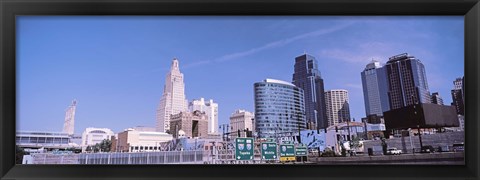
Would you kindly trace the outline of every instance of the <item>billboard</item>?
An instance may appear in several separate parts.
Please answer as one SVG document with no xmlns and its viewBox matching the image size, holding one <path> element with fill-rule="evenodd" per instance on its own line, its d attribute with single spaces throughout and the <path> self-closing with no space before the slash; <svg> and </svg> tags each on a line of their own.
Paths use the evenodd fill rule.
<svg viewBox="0 0 480 180">
<path fill-rule="evenodd" d="M 300 133 L 300 143 L 305 145 L 309 149 L 316 149 L 320 148 L 320 151 L 323 151 L 325 149 L 326 145 L 326 139 L 325 132 L 321 130 L 319 132 L 316 130 L 302 130 Z"/>
<path fill-rule="evenodd" d="M 416 128 L 418 124 L 422 128 L 456 127 L 460 126 L 456 113 L 455 107 L 451 106 L 432 104 L 417 104 L 384 112 L 385 125 L 387 129 L 399 129 Z"/>
</svg>

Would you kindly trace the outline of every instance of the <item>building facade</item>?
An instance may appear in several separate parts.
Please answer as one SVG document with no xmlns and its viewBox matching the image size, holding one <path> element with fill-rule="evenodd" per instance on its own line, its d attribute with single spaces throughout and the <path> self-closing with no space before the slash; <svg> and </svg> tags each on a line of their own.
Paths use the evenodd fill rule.
<svg viewBox="0 0 480 180">
<path fill-rule="evenodd" d="M 208 117 L 205 112 L 198 111 L 190 112 L 184 111 L 177 114 L 175 114 L 171 116 L 170 125 L 170 131 L 174 138 L 178 138 L 178 133 L 181 129 L 184 132 L 186 137 L 190 138 L 199 137 L 201 138 L 208 137 Z"/>
<path fill-rule="evenodd" d="M 240 129 L 240 136 L 242 137 L 246 137 L 246 133 L 244 130 L 254 131 L 254 114 L 245 110 L 236 110 L 235 112 L 231 114 L 230 118 L 230 125 L 232 134 L 231 135 L 232 138 L 238 136 L 238 132 Z"/>
<path fill-rule="evenodd" d="M 385 66 L 387 74 L 388 86 L 388 92 L 390 107 L 390 109 L 396 109 L 408 106 L 413 104 L 420 103 L 431 103 L 431 99 L 426 76 L 425 68 L 422 62 L 418 59 L 405 53 L 390 57 L 388 61 Z"/>
<path fill-rule="evenodd" d="M 431 97 L 432 101 L 431 103 L 440 105 L 444 105 L 443 100 L 444 99 L 440 96 L 438 92 L 434 92 Z"/>
<path fill-rule="evenodd" d="M 336 89 L 334 90 L 330 90 L 325 92 L 325 96 L 327 108 L 327 114 L 329 126 L 331 126 L 335 125 L 339 123 L 350 121 L 349 99 L 348 92 L 347 90 L 341 89 Z"/>
<path fill-rule="evenodd" d="M 16 134 L 16 145 L 23 148 L 30 149 L 37 149 L 41 148 L 48 149 L 61 149 L 75 147 L 79 145 L 71 143 L 71 135 L 67 133 L 52 132 L 30 131 L 18 131 Z"/>
<path fill-rule="evenodd" d="M 113 135 L 114 137 L 114 132 L 107 128 L 98 128 L 88 127 L 90 128 L 86 128 L 84 132 L 82 134 L 82 141 L 81 146 L 84 148 L 88 147 L 86 146 L 91 146 L 101 142 L 106 139 L 109 140 L 110 140 Z"/>
<path fill-rule="evenodd" d="M 465 115 L 464 93 L 464 88 L 463 81 L 464 83 L 464 78 L 457 78 L 454 82 L 453 80 L 454 88 L 455 89 L 451 90 L 452 100 L 452 106 L 455 106 L 457 114 L 461 115 Z"/>
<path fill-rule="evenodd" d="M 170 70 L 166 77 L 164 89 L 157 111 L 156 118 L 156 130 L 160 132 L 167 132 L 170 128 L 170 117 L 172 114 L 176 114 L 182 111 L 187 111 L 187 102 L 184 91 L 185 87 L 183 78 L 184 78 L 183 74 L 179 71 L 179 62 L 175 57 L 172 62 Z"/>
<path fill-rule="evenodd" d="M 366 116 L 375 115 L 379 116 L 383 116 L 383 112 L 387 111 L 389 110 L 388 91 L 387 92 L 388 86 L 386 72 L 379 61 L 374 60 L 366 65 L 365 69 L 361 73 L 362 84 L 363 90 L 364 100 L 365 106 Z"/>
<path fill-rule="evenodd" d="M 322 129 L 328 126 L 327 120 L 325 99 L 324 94 L 324 82 L 318 69 L 318 65 L 316 60 L 313 56 L 306 54 L 296 57 L 295 60 L 294 71 L 292 83 L 297 87 L 303 89 L 304 93 L 305 113 L 307 122 L 314 122 L 317 128 Z"/>
<path fill-rule="evenodd" d="M 218 132 L 218 103 L 214 103 L 212 99 L 208 100 L 210 101 L 205 101 L 204 98 L 200 98 L 200 100 L 193 100 L 189 105 L 189 109 L 192 113 L 193 112 L 197 110 L 201 112 L 205 112 L 207 114 L 208 118 L 208 133 L 215 134 Z"/>
<path fill-rule="evenodd" d="M 306 124 L 303 89 L 300 88 L 291 83 L 279 80 L 271 79 L 266 79 L 262 82 L 258 82 L 254 84 L 255 125 L 255 131 L 259 138 L 276 138 L 279 134 L 297 132 L 306 128 Z"/>
<path fill-rule="evenodd" d="M 117 137 L 112 139 L 112 148 L 111 148 L 113 152 L 144 152 L 161 151 L 161 144 L 173 140 L 172 135 L 166 133 L 153 131 L 144 131 L 141 129 L 130 128 L 125 130 L 122 132 L 118 133 Z"/>
<path fill-rule="evenodd" d="M 74 133 L 74 125 L 76 106 L 77 102 L 75 99 L 71 102 L 73 103 L 67 108 L 65 115 L 65 118 L 63 130 L 62 132 L 66 133 L 72 136 Z"/>
</svg>

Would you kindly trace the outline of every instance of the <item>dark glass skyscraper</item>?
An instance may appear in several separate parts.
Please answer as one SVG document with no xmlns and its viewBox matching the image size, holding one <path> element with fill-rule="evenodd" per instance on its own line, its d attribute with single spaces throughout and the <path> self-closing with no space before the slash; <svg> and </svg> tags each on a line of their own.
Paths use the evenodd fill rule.
<svg viewBox="0 0 480 180">
<path fill-rule="evenodd" d="M 362 84 L 364 97 L 365 108 L 367 117 L 371 115 L 383 116 L 383 112 L 388 111 L 389 109 L 389 100 L 387 91 L 388 87 L 386 72 L 385 68 L 381 65 L 380 61 L 372 60 L 373 61 L 366 65 L 365 69 L 361 73 Z"/>
<path fill-rule="evenodd" d="M 296 86 L 304 90 L 304 94 L 305 110 L 307 123 L 314 122 L 319 129 L 323 129 L 328 127 L 328 122 L 326 112 L 326 107 L 324 93 L 324 83 L 320 73 L 318 67 L 316 59 L 312 56 L 307 54 L 302 55 L 297 57 L 296 56 L 295 61 L 293 79 L 292 83 Z"/>
<path fill-rule="evenodd" d="M 403 53 L 395 56 L 390 57 L 388 61 L 385 66 L 387 74 L 388 88 L 388 93 L 390 105 L 391 110 L 400 108 L 417 103 L 431 103 L 431 99 L 426 76 L 425 68 L 422 62 L 413 56 L 408 55 L 407 53 Z"/>
</svg>

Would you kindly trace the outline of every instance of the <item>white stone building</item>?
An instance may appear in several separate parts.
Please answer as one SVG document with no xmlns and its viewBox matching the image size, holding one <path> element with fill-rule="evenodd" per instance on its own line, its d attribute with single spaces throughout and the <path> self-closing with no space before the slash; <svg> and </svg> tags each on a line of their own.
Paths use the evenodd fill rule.
<svg viewBox="0 0 480 180">
<path fill-rule="evenodd" d="M 86 128 L 84 132 L 82 134 L 82 143 L 81 141 L 82 150 L 83 150 L 88 146 L 92 146 L 103 141 L 105 139 L 106 139 L 110 140 L 113 135 L 114 137 L 114 132 L 107 128 L 100 128 L 88 127 L 90 128 Z"/>
<path fill-rule="evenodd" d="M 206 113 L 208 117 L 208 133 L 211 134 L 215 134 L 219 131 L 217 130 L 218 124 L 218 104 L 213 102 L 212 98 L 208 101 L 205 101 L 203 97 L 198 100 L 193 100 L 189 105 L 189 110 L 192 112 L 199 110 L 198 111 Z"/>
<path fill-rule="evenodd" d="M 253 130 L 254 132 L 254 114 L 245 110 L 236 110 L 230 117 L 230 125 L 232 134 L 231 135 L 232 138 L 238 136 L 238 130 L 242 131 L 241 132 L 241 137 L 245 137 L 246 134 L 245 134 L 244 130 L 248 128 L 249 130 Z"/>
<path fill-rule="evenodd" d="M 161 132 L 167 132 L 170 128 L 170 116 L 173 114 L 177 114 L 183 111 L 187 111 L 187 106 L 188 102 L 186 99 L 184 91 L 185 87 L 184 84 L 183 75 L 179 69 L 179 61 L 175 58 L 174 58 L 171 65 L 171 68 L 166 77 L 164 91 L 159 104 L 156 115 L 156 131 Z"/>
<path fill-rule="evenodd" d="M 112 142 L 112 152 L 148 152 L 161 151 L 161 144 L 172 140 L 173 138 L 171 134 L 161 132 L 151 131 L 142 131 L 146 128 L 134 129 L 136 128 L 129 128 L 117 134 L 118 137 Z"/>
</svg>

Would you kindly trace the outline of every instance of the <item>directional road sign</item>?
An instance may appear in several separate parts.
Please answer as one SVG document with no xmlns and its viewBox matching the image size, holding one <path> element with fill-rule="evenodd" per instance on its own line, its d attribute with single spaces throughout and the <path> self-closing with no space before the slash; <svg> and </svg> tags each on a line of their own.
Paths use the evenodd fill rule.
<svg viewBox="0 0 480 180">
<path fill-rule="evenodd" d="M 253 138 L 236 138 L 235 141 L 236 148 L 235 149 L 235 159 L 238 160 L 253 160 L 254 154 L 254 142 Z"/>
<path fill-rule="evenodd" d="M 277 144 L 274 142 L 264 142 L 262 143 L 261 144 L 261 149 L 262 159 L 265 160 L 273 160 L 277 159 Z"/>
<path fill-rule="evenodd" d="M 306 156 L 308 155 L 307 148 L 308 147 L 302 146 L 297 146 L 295 149 L 295 155 L 298 156 Z"/>
<path fill-rule="evenodd" d="M 280 145 L 280 160 L 283 161 L 288 161 L 293 159 L 294 161 L 295 157 L 295 148 L 293 144 L 284 144 Z"/>
</svg>

